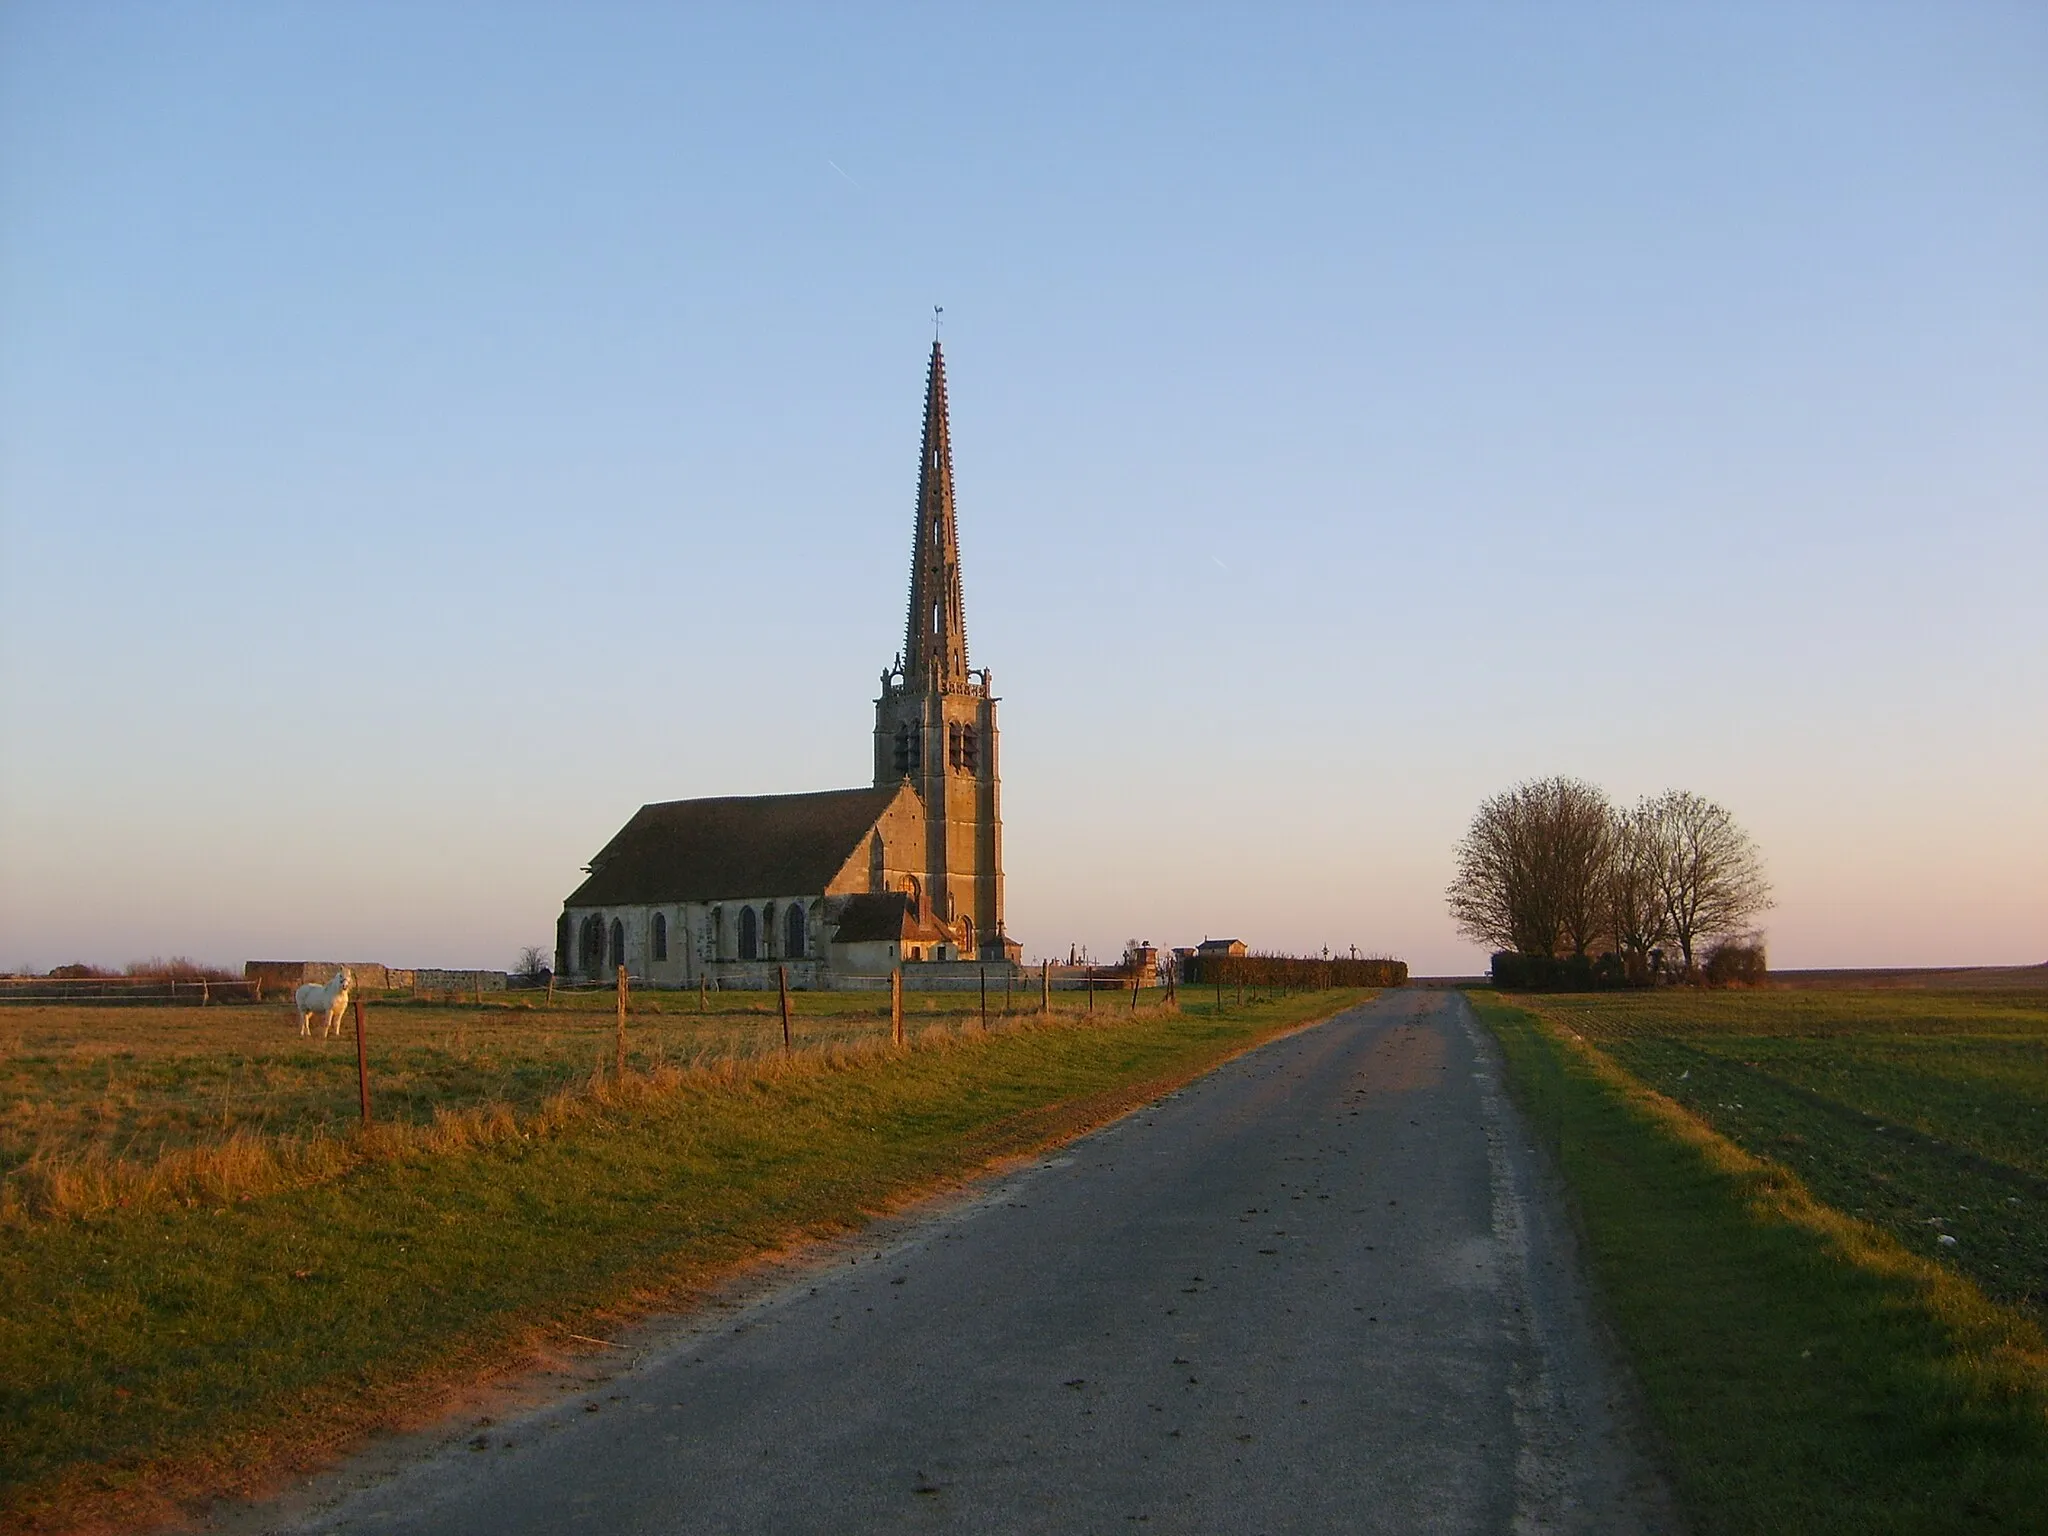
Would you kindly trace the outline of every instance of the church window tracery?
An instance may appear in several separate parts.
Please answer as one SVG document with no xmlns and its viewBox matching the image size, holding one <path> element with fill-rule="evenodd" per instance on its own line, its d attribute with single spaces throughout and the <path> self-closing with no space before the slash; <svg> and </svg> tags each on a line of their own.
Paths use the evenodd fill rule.
<svg viewBox="0 0 2048 1536">
<path fill-rule="evenodd" d="M 806 955 L 808 946 L 808 927 L 806 911 L 800 903 L 792 903 L 785 912 L 785 954 L 791 958 L 802 958 Z"/>
<path fill-rule="evenodd" d="M 752 906 L 742 906 L 738 918 L 738 958 L 744 962 L 759 959 L 760 935 L 758 916 Z"/>
<path fill-rule="evenodd" d="M 652 923 L 652 942 L 653 960 L 665 962 L 668 958 L 668 926 L 665 914 L 655 913 Z"/>
</svg>

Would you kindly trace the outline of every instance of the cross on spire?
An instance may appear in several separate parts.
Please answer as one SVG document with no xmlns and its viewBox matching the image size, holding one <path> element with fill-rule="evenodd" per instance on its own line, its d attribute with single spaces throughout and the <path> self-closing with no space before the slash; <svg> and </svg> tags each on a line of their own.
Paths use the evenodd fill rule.
<svg viewBox="0 0 2048 1536">
<path fill-rule="evenodd" d="M 918 510 L 903 673 L 906 688 L 936 692 L 967 691 L 969 683 L 943 355 L 935 335 L 929 368 L 918 497 Z"/>
</svg>

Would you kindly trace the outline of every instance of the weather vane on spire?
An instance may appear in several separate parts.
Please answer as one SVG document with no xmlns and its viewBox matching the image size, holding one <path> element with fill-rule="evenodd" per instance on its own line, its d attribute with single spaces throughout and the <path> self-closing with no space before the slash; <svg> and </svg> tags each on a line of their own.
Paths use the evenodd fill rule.
<svg viewBox="0 0 2048 1536">
<path fill-rule="evenodd" d="M 935 305 L 933 310 L 934 318 L 934 337 L 935 343 L 939 340 L 942 323 L 943 307 Z"/>
</svg>

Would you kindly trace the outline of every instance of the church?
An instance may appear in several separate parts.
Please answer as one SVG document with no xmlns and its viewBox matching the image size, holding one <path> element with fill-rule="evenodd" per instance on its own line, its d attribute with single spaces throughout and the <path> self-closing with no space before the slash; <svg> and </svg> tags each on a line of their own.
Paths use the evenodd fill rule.
<svg viewBox="0 0 2048 1536">
<path fill-rule="evenodd" d="M 872 786 L 803 794 L 682 800 L 644 805 L 589 862 L 586 878 L 567 899 L 557 925 L 555 968 L 567 980 L 609 981 L 623 965 L 634 982 L 658 987 L 772 986 L 781 967 L 795 987 L 859 986 L 902 966 L 935 982 L 1020 959 L 1004 927 L 997 712 L 988 669 L 970 669 L 965 629 L 944 360 L 935 338 L 929 362 L 905 644 L 875 703 Z"/>
</svg>

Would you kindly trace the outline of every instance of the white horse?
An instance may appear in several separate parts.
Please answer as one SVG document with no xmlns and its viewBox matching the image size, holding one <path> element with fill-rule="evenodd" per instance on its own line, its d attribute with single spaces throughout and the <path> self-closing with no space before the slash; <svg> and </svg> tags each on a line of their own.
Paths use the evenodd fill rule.
<svg viewBox="0 0 2048 1536">
<path fill-rule="evenodd" d="M 349 993 L 353 983 L 352 972 L 344 966 L 325 987 L 309 982 L 298 987 L 295 996 L 295 1010 L 300 1022 L 301 1037 L 310 1037 L 310 1022 L 315 1015 L 324 1015 L 322 1038 L 341 1034 L 341 1020 L 349 1000 Z"/>
</svg>

